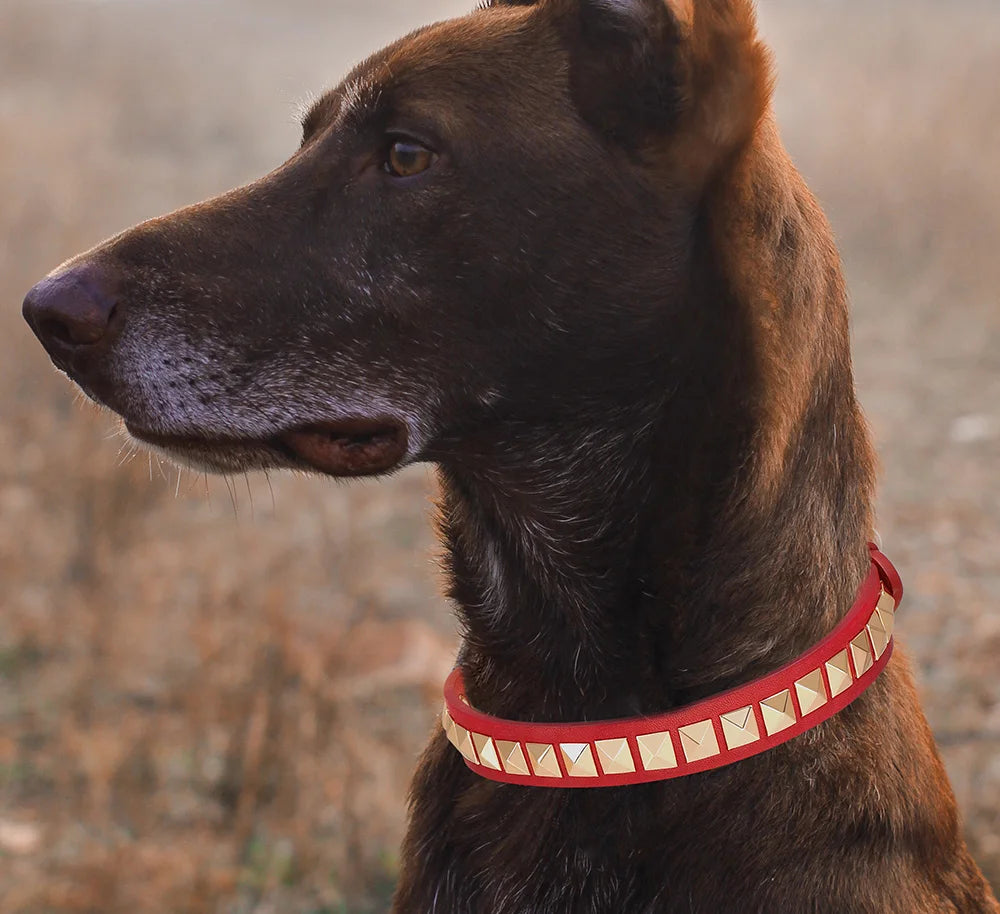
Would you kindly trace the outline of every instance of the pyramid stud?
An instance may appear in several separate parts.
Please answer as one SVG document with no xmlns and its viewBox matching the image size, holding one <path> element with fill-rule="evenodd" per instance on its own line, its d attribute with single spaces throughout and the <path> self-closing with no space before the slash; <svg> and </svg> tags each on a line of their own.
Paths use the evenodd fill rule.
<svg viewBox="0 0 1000 914">
<path fill-rule="evenodd" d="M 441 723 L 445 734 L 449 740 L 454 743 L 453 732 L 454 723 L 446 706 L 441 715 Z"/>
<path fill-rule="evenodd" d="M 827 662 L 825 666 L 830 687 L 830 697 L 836 697 L 847 689 L 851 684 L 853 679 L 848 658 L 848 652 L 845 648 Z"/>
<path fill-rule="evenodd" d="M 891 639 L 894 631 L 894 621 L 895 617 L 893 612 L 885 610 L 876 606 L 876 612 L 889 639 Z"/>
<path fill-rule="evenodd" d="M 818 668 L 795 682 L 796 695 L 801 713 L 805 716 L 826 704 L 828 699 L 825 685 L 823 679 L 821 670 Z"/>
<path fill-rule="evenodd" d="M 882 612 L 894 615 L 896 603 L 892 595 L 883 589 L 877 603 L 877 609 Z"/>
<path fill-rule="evenodd" d="M 757 721 L 751 705 L 722 715 L 721 719 L 724 738 L 728 749 L 734 749 L 757 741 L 760 737 Z"/>
<path fill-rule="evenodd" d="M 712 719 L 709 719 L 679 728 L 681 746 L 687 762 L 694 762 L 717 755 L 720 751 Z"/>
<path fill-rule="evenodd" d="M 494 770 L 501 770 L 501 765 L 493 739 L 487 736 L 472 732 L 471 737 L 479 759 L 480 764 Z"/>
<path fill-rule="evenodd" d="M 627 739 L 596 740 L 595 744 L 601 767 L 605 774 L 634 773 L 635 765 Z"/>
<path fill-rule="evenodd" d="M 446 712 L 443 716 L 442 722 L 447 739 L 457 748 L 458 745 L 455 730 L 456 725 L 448 712 Z"/>
<path fill-rule="evenodd" d="M 497 740 L 496 745 L 503 767 L 504 771 L 510 774 L 529 776 L 530 771 L 521 746 L 519 742 Z"/>
<path fill-rule="evenodd" d="M 764 724 L 768 735 L 773 735 L 794 725 L 796 721 L 794 708 L 792 703 L 790 690 L 786 689 L 762 701 L 761 708 Z"/>
<path fill-rule="evenodd" d="M 559 743 L 567 773 L 570 777 L 594 777 L 598 775 L 594 759 L 593 752 L 589 743 Z"/>
<path fill-rule="evenodd" d="M 453 737 L 452 741 L 455 746 L 466 759 L 474 763 L 478 762 L 475 751 L 474 745 L 472 741 L 470 731 L 456 723 L 453 729 Z"/>
<path fill-rule="evenodd" d="M 859 634 L 850 642 L 850 651 L 854 666 L 856 678 L 859 678 L 873 666 L 872 649 L 866 629 Z"/>
<path fill-rule="evenodd" d="M 890 635 L 886 630 L 884 621 L 877 608 L 872 613 L 866 628 L 873 648 L 875 660 L 879 659 L 885 651 L 889 643 Z"/>
<path fill-rule="evenodd" d="M 526 746 L 534 775 L 538 777 L 552 777 L 559 778 L 563 776 L 558 763 L 555 748 L 550 744 L 527 743 Z"/>
<path fill-rule="evenodd" d="M 673 768 L 677 766 L 677 762 L 669 731 L 662 731 L 636 737 L 643 766 L 647 770 L 660 770 Z"/>
</svg>

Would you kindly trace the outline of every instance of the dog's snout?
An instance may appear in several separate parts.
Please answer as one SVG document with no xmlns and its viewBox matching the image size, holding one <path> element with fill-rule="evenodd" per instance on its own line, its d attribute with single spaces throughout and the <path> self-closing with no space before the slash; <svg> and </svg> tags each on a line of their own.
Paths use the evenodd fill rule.
<svg viewBox="0 0 1000 914">
<path fill-rule="evenodd" d="M 91 266 L 74 266 L 46 278 L 31 289 L 24 300 L 22 312 L 26 320 L 50 354 L 65 353 L 97 345 L 109 335 L 118 310 L 118 297 L 110 277 L 103 271 Z"/>
</svg>

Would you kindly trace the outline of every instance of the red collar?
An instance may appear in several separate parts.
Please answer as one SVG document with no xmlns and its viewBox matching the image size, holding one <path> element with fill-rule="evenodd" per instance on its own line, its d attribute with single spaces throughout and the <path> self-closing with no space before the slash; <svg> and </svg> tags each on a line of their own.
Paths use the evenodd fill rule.
<svg viewBox="0 0 1000 914">
<path fill-rule="evenodd" d="M 757 680 L 690 705 L 657 716 L 566 724 L 525 723 L 506 720 L 478 712 L 467 703 L 461 669 L 456 667 L 446 682 L 442 724 L 449 739 L 462 754 L 469 768 L 488 779 L 516 784 L 547 787 L 591 787 L 620 786 L 668 779 L 717 768 L 768 751 L 824 721 L 851 703 L 877 678 L 891 656 L 894 614 L 902 596 L 902 585 L 896 570 L 875 545 L 870 544 L 871 568 L 849 613 L 826 638 L 783 668 Z"/>
</svg>

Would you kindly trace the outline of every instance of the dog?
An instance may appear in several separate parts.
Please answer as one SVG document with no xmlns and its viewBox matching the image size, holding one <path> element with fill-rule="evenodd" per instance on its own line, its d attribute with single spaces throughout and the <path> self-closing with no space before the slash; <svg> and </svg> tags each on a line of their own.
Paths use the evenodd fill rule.
<svg viewBox="0 0 1000 914">
<path fill-rule="evenodd" d="M 462 712 L 530 723 L 633 719 L 684 708 L 772 674 L 830 634 L 852 606 L 872 555 L 874 458 L 852 379 L 845 286 L 830 228 L 782 147 L 770 108 L 772 69 L 748 0 L 492 0 L 466 17 L 422 29 L 370 57 L 308 111 L 298 152 L 257 183 L 137 226 L 66 263 L 27 294 L 23 314 L 57 365 L 96 401 L 121 415 L 132 437 L 186 465 L 221 472 L 283 467 L 342 477 L 384 474 L 419 460 L 437 464 L 449 589 L 465 636 L 458 660 L 464 690 L 417 769 L 394 909 L 398 914 L 616 914 L 1000 911 L 962 840 L 955 801 L 899 651 L 848 706 L 768 751 L 684 777 L 590 790 L 569 789 L 565 758 L 550 789 L 484 778 L 494 743 L 456 752 Z"/>
</svg>

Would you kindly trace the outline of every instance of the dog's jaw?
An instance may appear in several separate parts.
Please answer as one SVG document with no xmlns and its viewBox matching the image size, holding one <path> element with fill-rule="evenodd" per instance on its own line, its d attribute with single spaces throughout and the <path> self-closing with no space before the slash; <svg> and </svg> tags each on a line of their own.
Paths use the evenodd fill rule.
<svg viewBox="0 0 1000 914">
<path fill-rule="evenodd" d="M 379 475 L 396 470 L 408 460 L 408 433 L 405 423 L 386 417 L 375 419 L 354 417 L 336 422 L 313 423 L 302 427 L 291 428 L 262 440 L 166 435 L 140 429 L 124 423 L 133 440 L 178 464 L 182 464 L 200 472 L 227 473 L 280 468 L 312 472 L 338 477 L 351 477 Z"/>
<path fill-rule="evenodd" d="M 90 402 L 119 416 L 124 429 L 135 443 L 178 465 L 201 472 L 224 474 L 261 470 L 282 469 L 340 477 L 383 475 L 420 459 L 428 436 L 427 411 L 407 408 L 406 397 L 384 396 L 345 381 L 338 382 L 334 368 L 301 389 L 280 363 L 262 367 L 254 383 L 246 387 L 230 375 L 225 359 L 213 358 L 184 339 L 167 336 L 154 342 L 131 341 L 126 327 L 106 383 L 93 386 L 59 366 Z M 202 343 L 212 354 L 226 350 L 208 339 Z"/>
</svg>

